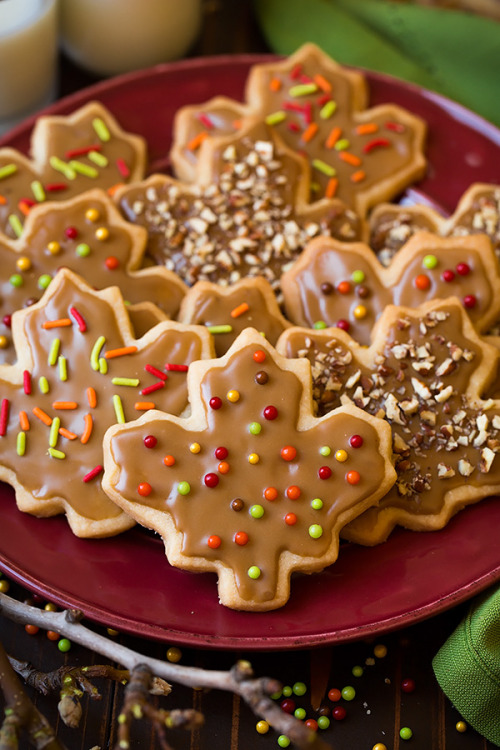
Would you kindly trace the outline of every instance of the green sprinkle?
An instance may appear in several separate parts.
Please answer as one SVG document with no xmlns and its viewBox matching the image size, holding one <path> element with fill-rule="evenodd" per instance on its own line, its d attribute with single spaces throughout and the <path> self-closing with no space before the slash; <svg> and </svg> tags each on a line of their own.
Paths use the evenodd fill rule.
<svg viewBox="0 0 500 750">
<path fill-rule="evenodd" d="M 77 173 L 94 179 L 98 177 L 98 170 L 94 167 L 85 164 L 76 160 L 71 160 L 68 165 Z"/>
<path fill-rule="evenodd" d="M 17 167 L 14 163 L 9 163 L 11 164 L 7 164 L 2 167 L 0 167 L 0 179 L 3 179 L 12 175 L 16 173 L 18 168 Z"/>
<path fill-rule="evenodd" d="M 273 700 L 279 700 L 279 699 L 282 695 L 283 694 L 282 691 L 278 690 L 277 692 L 271 694 L 270 697 Z"/>
<path fill-rule="evenodd" d="M 318 90 L 317 84 L 313 83 L 307 83 L 303 84 L 298 84 L 291 87 L 289 91 L 289 95 L 293 97 L 298 97 L 305 96 L 316 93 Z"/>
<path fill-rule="evenodd" d="M 313 328 L 318 330 L 325 329 L 327 326 L 326 322 L 321 320 L 320 320 L 318 321 L 317 321 L 313 324 Z"/>
<path fill-rule="evenodd" d="M 307 687 L 305 683 L 300 681 L 293 684 L 293 693 L 298 696 L 304 696 L 307 691 Z"/>
<path fill-rule="evenodd" d="M 322 446 L 319 451 L 322 456 L 327 457 L 331 455 L 331 450 L 330 446 L 328 446 L 324 445 L 326 446 Z"/>
<path fill-rule="evenodd" d="M 353 271 L 351 278 L 354 284 L 359 284 L 366 280 L 364 279 L 366 278 L 365 273 L 361 270 L 357 270 Z"/>
<path fill-rule="evenodd" d="M 435 268 L 438 264 L 438 260 L 436 256 L 434 255 L 426 255 L 423 259 L 422 263 L 423 267 L 430 270 Z"/>
<path fill-rule="evenodd" d="M 23 226 L 19 217 L 15 214 L 11 214 L 8 218 L 9 225 L 15 234 L 18 239 L 21 236 L 23 231 Z"/>
<path fill-rule="evenodd" d="M 412 728 L 407 727 L 402 727 L 399 732 L 401 739 L 406 740 L 412 739 L 413 733 L 411 729 Z"/>
<path fill-rule="evenodd" d="M 191 490 L 191 488 L 190 484 L 186 481 L 182 481 L 178 483 L 177 490 L 179 494 L 185 496 L 189 494 Z"/>
<path fill-rule="evenodd" d="M 20 431 L 17 436 L 16 446 L 17 456 L 24 456 L 26 448 L 26 434 L 24 431 Z"/>
<path fill-rule="evenodd" d="M 265 119 L 265 123 L 271 126 L 276 125 L 284 121 L 287 116 L 286 112 L 280 110 L 275 112 L 268 115 Z"/>
<path fill-rule="evenodd" d="M 123 424 L 126 422 L 124 414 L 122 402 L 120 396 L 115 393 L 112 398 L 116 419 L 119 424 Z"/>
<path fill-rule="evenodd" d="M 139 385 L 140 379 L 136 378 L 114 377 L 111 381 L 113 385 L 117 385 L 135 387 Z"/>
<path fill-rule="evenodd" d="M 350 686 L 345 686 L 341 691 L 342 698 L 347 701 L 351 701 L 355 698 L 356 694 L 354 687 Z"/>
<path fill-rule="evenodd" d="M 247 573 L 248 577 L 254 580 L 257 580 L 261 575 L 261 571 L 259 567 L 254 565 L 250 567 L 247 571 Z"/>
<path fill-rule="evenodd" d="M 261 433 L 262 427 L 260 423 L 256 422 L 251 422 L 248 428 L 251 435 L 257 435 Z"/>
<path fill-rule="evenodd" d="M 66 357 L 62 356 L 61 355 L 58 359 L 59 371 L 59 377 L 62 382 L 68 381 L 67 380 L 68 376 L 67 365 L 67 361 Z"/>
<path fill-rule="evenodd" d="M 38 279 L 38 284 L 39 288 L 44 290 L 48 288 L 49 285 L 52 280 L 52 277 L 48 274 L 42 274 Z"/>
<path fill-rule="evenodd" d="M 321 119 L 329 119 L 333 115 L 336 110 L 337 106 L 336 101 L 330 100 L 324 104 L 319 113 Z"/>
<path fill-rule="evenodd" d="M 90 359 L 91 366 L 94 371 L 99 371 L 99 354 L 106 340 L 104 336 L 100 336 L 96 341 L 93 347 L 91 352 Z"/>
<path fill-rule="evenodd" d="M 50 389 L 48 381 L 46 377 L 42 375 L 39 379 L 38 384 L 39 382 L 39 388 L 42 394 L 46 394 L 48 393 Z"/>
<path fill-rule="evenodd" d="M 111 136 L 109 131 L 104 121 L 100 118 L 95 118 L 92 122 L 93 127 L 96 133 L 102 142 L 106 142 L 110 140 Z"/>
<path fill-rule="evenodd" d="M 336 169 L 322 160 L 320 159 L 312 159 L 312 166 L 316 169 L 324 174 L 329 177 L 332 177 L 336 175 Z"/>
<path fill-rule="evenodd" d="M 50 447 L 49 446 L 48 452 L 51 457 L 59 459 L 65 459 L 67 455 L 63 452 L 54 448 Z"/>
<path fill-rule="evenodd" d="M 60 159 L 56 156 L 51 156 L 49 161 L 50 166 L 57 171 L 62 173 L 68 180 L 73 180 L 77 177 L 75 170 L 70 167 L 67 163 Z"/>
<path fill-rule="evenodd" d="M 306 711 L 304 708 L 300 707 L 295 709 L 294 714 L 295 718 L 302 720 L 306 717 Z"/>
<path fill-rule="evenodd" d="M 98 361 L 98 368 L 100 373 L 105 375 L 108 371 L 108 363 L 105 357 L 100 357 Z"/>
<path fill-rule="evenodd" d="M 314 498 L 311 502 L 311 507 L 315 510 L 321 510 L 323 507 L 323 501 L 319 498 Z"/>
<path fill-rule="evenodd" d="M 52 423 L 50 427 L 49 438 L 49 444 L 51 448 L 55 448 L 57 444 L 59 435 L 60 422 L 60 418 L 56 416 L 53 419 Z"/>
<path fill-rule="evenodd" d="M 313 524 L 309 527 L 308 531 L 310 536 L 314 539 L 318 539 L 322 536 L 323 532 L 323 531 L 322 527 L 318 524 Z"/>
<path fill-rule="evenodd" d="M 36 180 L 31 183 L 31 188 L 34 196 L 37 202 L 42 202 L 46 200 L 45 192 L 41 182 Z"/>
<path fill-rule="evenodd" d="M 279 747 L 283 748 L 287 748 L 291 744 L 291 740 L 285 735 L 280 735 L 277 740 Z"/>
<path fill-rule="evenodd" d="M 21 274 L 13 274 L 9 279 L 10 284 L 14 287 L 16 288 L 20 288 L 24 284 L 24 280 Z"/>
<path fill-rule="evenodd" d="M 48 362 L 49 366 L 55 366 L 58 358 L 60 347 L 60 339 L 55 338 L 52 342 L 49 353 Z"/>
<path fill-rule="evenodd" d="M 252 506 L 251 507 L 249 511 L 249 512 L 252 517 L 258 519 L 262 518 L 264 514 L 264 509 L 262 505 L 257 504 Z"/>
<path fill-rule="evenodd" d="M 324 730 L 328 728 L 330 725 L 330 720 L 328 716 L 320 715 L 317 720 L 318 726 L 319 728 Z"/>
<path fill-rule="evenodd" d="M 282 695 L 286 697 L 290 697 L 293 693 L 293 690 L 291 686 L 287 685 L 285 685 L 282 690 Z"/>
<path fill-rule="evenodd" d="M 215 334 L 219 334 L 230 333 L 233 331 L 233 327 L 228 324 L 224 324 L 226 325 L 217 325 L 207 326 L 207 329 L 210 333 Z"/>
<path fill-rule="evenodd" d="M 71 643 L 69 639 L 65 638 L 61 638 L 58 642 L 58 648 L 62 653 L 68 652 L 71 648 Z"/>
<path fill-rule="evenodd" d="M 338 151 L 344 150 L 350 147 L 350 143 L 348 139 L 340 139 L 335 143 L 334 148 Z"/>
<path fill-rule="evenodd" d="M 93 150 L 88 153 L 88 158 L 99 167 L 105 168 L 108 164 L 108 160 L 106 156 L 97 151 Z"/>
<path fill-rule="evenodd" d="M 90 254 L 91 250 L 89 245 L 86 243 L 80 243 L 76 248 L 76 254 L 80 257 L 86 257 Z"/>
<path fill-rule="evenodd" d="M 362 676 L 364 671 L 363 668 L 363 667 L 357 665 L 352 668 L 352 672 L 353 676 L 357 677 L 361 677 Z"/>
</svg>

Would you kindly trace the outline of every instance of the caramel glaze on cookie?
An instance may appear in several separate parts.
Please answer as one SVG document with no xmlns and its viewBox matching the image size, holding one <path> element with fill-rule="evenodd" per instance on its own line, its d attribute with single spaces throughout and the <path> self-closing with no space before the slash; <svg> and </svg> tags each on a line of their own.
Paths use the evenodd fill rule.
<svg viewBox="0 0 500 750">
<path fill-rule="evenodd" d="M 378 321 L 370 348 L 361 347 L 344 332 L 337 329 L 314 331 L 297 328 L 288 329 L 278 341 L 278 350 L 290 357 L 305 357 L 312 363 L 313 393 L 318 415 L 325 414 L 342 403 L 351 403 L 387 421 L 393 431 L 393 449 L 398 480 L 376 508 L 368 510 L 344 529 L 341 535 L 350 540 L 369 545 L 384 541 L 396 524 L 415 530 L 441 529 L 457 510 L 500 491 L 500 401 L 480 399 L 496 375 L 499 352 L 476 333 L 459 300 L 451 299 L 428 303 L 416 309 L 389 306 Z"/>
<path fill-rule="evenodd" d="M 254 329 L 246 328 L 224 357 L 201 366 L 192 364 L 188 377 L 192 414 L 187 420 L 152 411 L 133 425 L 120 425 L 108 431 L 105 438 L 105 474 L 102 486 L 116 503 L 140 522 L 162 534 L 170 563 L 189 570 L 212 570 L 218 573 L 220 602 L 231 608 L 260 611 L 280 607 L 288 600 L 291 571 L 313 572 L 335 561 L 338 553 L 338 529 L 373 503 L 392 485 L 395 476 L 390 457 L 390 431 L 387 425 L 351 405 L 318 419 L 312 416 L 309 363 L 283 359 Z M 153 439 L 154 448 L 147 444 L 148 437 Z"/>
<path fill-rule="evenodd" d="M 211 336 L 204 328 L 166 321 L 158 324 L 139 340 L 134 338 L 125 305 L 117 287 L 95 292 L 78 276 L 67 270 L 61 270 L 39 302 L 13 315 L 13 332 L 18 358 L 17 364 L 0 366 L 0 478 L 15 487 L 18 506 L 22 511 L 41 517 L 65 512 L 72 530 L 77 536 L 100 537 L 119 533 L 133 524 L 132 520 L 107 498 L 100 486 L 103 460 L 102 441 L 106 428 L 115 422 L 135 419 L 146 410 L 157 407 L 179 415 L 187 406 L 186 372 L 194 359 L 213 355 Z"/>
</svg>

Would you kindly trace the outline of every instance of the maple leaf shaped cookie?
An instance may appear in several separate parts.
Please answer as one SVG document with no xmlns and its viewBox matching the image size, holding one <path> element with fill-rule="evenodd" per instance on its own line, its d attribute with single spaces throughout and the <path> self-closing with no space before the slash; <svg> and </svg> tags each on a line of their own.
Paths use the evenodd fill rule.
<svg viewBox="0 0 500 750">
<path fill-rule="evenodd" d="M 336 196 L 363 217 L 374 204 L 392 198 L 410 183 L 422 177 L 427 166 L 423 153 L 426 126 L 422 120 L 395 104 L 386 104 L 368 109 L 368 93 L 365 77 L 360 73 L 340 66 L 315 45 L 309 43 L 302 46 L 296 53 L 282 61 L 254 65 L 250 70 L 246 86 L 245 102 L 249 112 L 261 118 L 278 132 L 288 146 L 307 156 L 311 166 L 313 199 Z M 235 112 L 215 102 L 211 107 L 209 102 L 190 109 L 190 119 L 179 116 L 174 133 L 173 157 L 176 168 L 183 174 L 192 170 L 195 138 L 205 141 L 220 127 L 227 131 Z"/>
<path fill-rule="evenodd" d="M 192 414 L 187 420 L 156 412 L 138 420 L 136 424 L 111 429 L 105 436 L 105 472 L 103 486 L 113 500 L 137 520 L 162 534 L 170 563 L 191 570 L 213 570 L 219 575 L 219 600 L 228 607 L 247 610 L 269 610 L 283 605 L 289 597 L 289 580 L 292 570 L 313 572 L 334 562 L 338 553 L 338 531 L 346 522 L 377 501 L 395 479 L 390 459 L 390 433 L 382 421 L 368 416 L 352 405 L 316 420 L 311 413 L 310 370 L 307 362 L 285 360 L 253 329 L 245 329 L 222 359 L 191 366 L 188 382 Z M 153 439 L 155 448 L 150 451 L 144 441 Z"/>
<path fill-rule="evenodd" d="M 18 238 L 22 235 L 24 220 L 33 205 L 50 201 L 66 200 L 93 187 L 112 189 L 118 184 L 142 179 L 145 173 L 146 157 L 146 144 L 142 137 L 125 132 L 107 109 L 98 102 L 90 102 L 68 116 L 47 115 L 38 118 L 31 136 L 31 160 L 12 148 L 0 149 L 0 237 Z"/>
<path fill-rule="evenodd" d="M 476 333 L 460 301 L 451 298 L 424 304 L 417 309 L 389 306 L 379 319 L 369 348 L 358 345 L 345 332 L 333 328 L 321 331 L 292 328 L 284 332 L 277 345 L 278 350 L 290 357 L 305 357 L 312 363 L 313 394 L 319 415 L 327 413 L 341 403 L 353 403 L 389 423 L 393 433 L 393 449 L 398 480 L 375 509 L 369 509 L 342 530 L 342 537 L 368 546 L 384 541 L 397 524 L 416 531 L 441 529 L 461 508 L 500 491 L 500 401 L 480 399 L 495 375 L 500 353 Z"/>
<path fill-rule="evenodd" d="M 274 293 L 269 283 L 261 277 L 243 279 L 230 286 L 226 287 L 203 281 L 197 282 L 187 293 L 182 302 L 179 314 L 177 318 L 180 322 L 199 325 L 205 325 L 214 337 L 214 343 L 217 356 L 224 355 L 244 328 L 251 327 L 259 331 L 273 346 L 283 331 L 291 325 L 282 315 Z"/>
<path fill-rule="evenodd" d="M 116 287 L 95 291 L 67 269 L 59 272 L 39 302 L 13 315 L 13 335 L 18 357 L 17 365 L 0 365 L 0 478 L 14 486 L 19 510 L 41 517 L 65 512 L 72 530 L 77 536 L 98 537 L 116 534 L 131 526 L 133 521 L 111 502 L 101 489 L 102 441 L 106 428 L 115 422 L 135 419 L 146 410 L 157 406 L 178 415 L 187 407 L 186 371 L 195 358 L 213 356 L 210 335 L 205 329 L 167 321 L 160 323 L 138 340 L 134 339 L 124 302 Z"/>
<path fill-rule="evenodd" d="M 263 123 L 259 122 L 246 129 L 228 144 L 226 139 L 214 139 L 204 145 L 198 186 L 184 185 L 164 175 L 154 175 L 143 182 L 121 188 L 114 196 L 124 216 L 130 221 L 146 228 L 149 236 L 148 252 L 156 262 L 176 272 L 190 286 L 201 279 L 226 285 L 245 277 L 264 276 L 279 296 L 279 281 L 282 271 L 296 259 L 309 239 L 322 234 L 339 236 L 346 240 L 359 239 L 364 229 L 362 222 L 339 201 L 322 201 L 313 207 L 304 202 L 305 163 L 281 144 Z"/>
<path fill-rule="evenodd" d="M 297 325 L 321 328 L 335 325 L 348 332 L 359 343 L 368 344 L 374 323 L 389 304 L 415 307 L 428 300 L 456 296 L 461 298 L 464 307 L 479 331 L 484 333 L 500 316 L 500 271 L 490 240 L 484 235 L 444 238 L 425 232 L 420 232 L 412 237 L 397 254 L 388 268 L 383 267 L 367 245 L 360 243 L 341 243 L 330 238 L 320 238 L 312 240 L 292 268 L 281 279 L 287 317 Z"/>
<path fill-rule="evenodd" d="M 427 205 L 398 206 L 393 204 L 381 204 L 374 209 L 369 218 L 370 245 L 383 265 L 388 265 L 395 254 L 413 234 L 423 229 L 444 236 L 458 236 L 481 233 L 489 236 L 498 257 L 500 258 L 500 186 L 483 183 L 474 183 L 463 194 L 453 214 L 448 219 Z"/>
<path fill-rule="evenodd" d="M 13 363 L 15 354 L 12 344 L 10 326 L 12 313 L 36 302 L 62 265 L 79 274 L 94 288 L 118 285 L 127 303 L 147 302 L 156 304 L 169 319 L 175 317 L 187 288 L 177 276 L 163 267 L 142 268 L 147 239 L 145 231 L 124 221 L 114 204 L 104 191 L 95 189 L 67 201 L 38 206 L 29 213 L 22 236 L 16 241 L 0 241 L 0 279 L 2 286 L 0 301 L 0 363 Z"/>
</svg>

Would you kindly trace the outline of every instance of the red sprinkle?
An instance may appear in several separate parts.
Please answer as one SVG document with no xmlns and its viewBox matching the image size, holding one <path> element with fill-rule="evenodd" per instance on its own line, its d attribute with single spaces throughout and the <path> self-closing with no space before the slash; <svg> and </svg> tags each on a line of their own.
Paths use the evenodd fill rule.
<svg viewBox="0 0 500 750">
<path fill-rule="evenodd" d="M 75 227 L 69 226 L 71 227 L 67 227 L 64 231 L 65 236 L 69 239 L 75 239 L 78 235 L 78 231 Z"/>
<path fill-rule="evenodd" d="M 212 549 L 216 549 L 220 547 L 221 543 L 221 538 L 217 535 L 211 535 L 208 539 L 207 543 L 210 548 Z"/>
<path fill-rule="evenodd" d="M 280 706 L 282 710 L 286 713 L 292 714 L 295 711 L 296 705 L 295 701 L 290 698 L 284 698 L 286 699 L 282 700 Z"/>
<path fill-rule="evenodd" d="M 161 381 L 147 386 L 140 391 L 141 395 L 147 395 L 152 392 L 162 389 L 165 385 L 164 381 Z"/>
<path fill-rule="evenodd" d="M 401 123 L 396 122 L 392 121 L 388 121 L 385 123 L 385 127 L 389 130 L 399 133 L 401 133 L 405 132 L 405 126 Z"/>
<path fill-rule="evenodd" d="M 144 368 L 146 371 L 164 381 L 166 381 L 168 377 L 168 375 L 153 366 L 149 364 L 146 364 Z"/>
<path fill-rule="evenodd" d="M 69 311 L 76 321 L 80 332 L 86 332 L 87 328 L 86 322 L 83 317 L 75 307 L 71 307 Z"/>
<path fill-rule="evenodd" d="M 65 154 L 65 159 L 72 159 L 76 157 L 85 155 L 93 151 L 97 151 L 101 150 L 101 144 L 93 145 L 68 150 Z"/>
<path fill-rule="evenodd" d="M 452 282 L 455 278 L 455 273 L 453 270 L 449 269 L 445 269 L 442 273 L 441 277 L 443 281 L 447 282 L 448 283 Z"/>
<path fill-rule="evenodd" d="M 336 328 L 337 327 L 346 332 L 348 332 L 350 327 L 350 325 L 348 321 L 344 319 L 339 319 L 336 324 Z"/>
<path fill-rule="evenodd" d="M 406 693 L 410 693 L 414 691 L 416 687 L 415 681 L 411 678 L 407 678 L 402 681 L 401 686 L 402 691 Z"/>
<path fill-rule="evenodd" d="M 122 177 L 127 178 L 130 176 L 130 170 L 128 166 L 125 161 L 121 158 L 117 158 L 119 159 L 116 159 L 116 166 Z"/>
<path fill-rule="evenodd" d="M 198 113 L 197 117 L 200 122 L 208 129 L 213 129 L 214 125 L 212 121 L 206 113 Z"/>
<path fill-rule="evenodd" d="M 147 482 L 140 482 L 138 486 L 138 494 L 144 497 L 148 496 L 152 491 L 152 489 L 151 485 Z"/>
<path fill-rule="evenodd" d="M 477 299 L 475 295 L 469 294 L 471 295 L 466 295 L 463 299 L 464 306 L 469 309 L 471 309 L 475 307 L 477 303 Z"/>
<path fill-rule="evenodd" d="M 292 80 L 296 80 L 301 76 L 302 72 L 302 68 L 301 64 L 296 64 L 290 73 L 290 77 Z"/>
<path fill-rule="evenodd" d="M 153 449 L 157 444 L 157 438 L 153 435 L 148 435 L 146 436 L 145 436 L 143 441 L 146 448 L 151 449 Z"/>
<path fill-rule="evenodd" d="M 464 276 L 468 275 L 470 272 L 470 266 L 466 263 L 460 263 L 456 265 L 456 270 L 459 275 Z"/>
<path fill-rule="evenodd" d="M 26 395 L 30 395 L 32 391 L 31 382 L 31 375 L 29 371 L 28 370 L 24 370 L 23 375 L 23 382 L 24 392 Z"/>
<path fill-rule="evenodd" d="M 228 455 L 228 451 L 226 447 L 222 446 L 215 448 L 214 454 L 215 456 L 218 460 L 222 460 L 226 459 Z"/>
<path fill-rule="evenodd" d="M 265 407 L 263 411 L 263 415 L 266 420 L 272 420 L 276 419 L 278 415 L 278 411 L 276 407 L 272 405 L 270 405 Z"/>
<path fill-rule="evenodd" d="M 370 141 L 363 146 L 363 152 L 368 153 L 376 148 L 383 147 L 387 147 L 390 145 L 390 141 L 385 138 L 375 138 Z"/>
<path fill-rule="evenodd" d="M 46 192 L 56 192 L 64 190 L 68 187 L 66 183 L 52 183 L 44 185 Z"/>
<path fill-rule="evenodd" d="M 222 405 L 222 401 L 220 397 L 215 396 L 210 399 L 209 404 L 210 408 L 216 410 L 220 409 Z"/>
<path fill-rule="evenodd" d="M 352 448 L 360 448 L 363 444 L 363 440 L 362 436 L 355 434 L 350 437 L 349 443 Z"/>
<path fill-rule="evenodd" d="M 332 715 L 335 720 L 342 720 L 345 718 L 346 714 L 346 709 L 342 706 L 335 706 L 332 711 Z"/>
<path fill-rule="evenodd" d="M 219 477 L 214 473 L 207 473 L 204 478 L 204 482 L 206 486 L 210 488 L 214 488 L 218 485 L 219 481 Z"/>
<path fill-rule="evenodd" d="M 188 370 L 188 365 L 176 364 L 166 363 L 164 368 L 168 371 L 183 372 L 187 372 Z"/>
<path fill-rule="evenodd" d="M 10 403 L 8 399 L 4 398 L 2 401 L 0 409 L 0 436 L 4 436 L 6 433 L 8 421 L 9 413 L 9 409 Z"/>
<path fill-rule="evenodd" d="M 83 481 L 87 483 L 88 482 L 97 477 L 103 470 L 103 466 L 101 465 L 97 465 L 83 477 Z"/>
<path fill-rule="evenodd" d="M 249 538 L 247 533 L 243 531 L 240 531 L 235 533 L 234 538 L 234 542 L 240 546 L 245 546 L 248 542 Z"/>
<path fill-rule="evenodd" d="M 318 475 L 320 479 L 325 480 L 330 478 L 332 474 L 332 471 L 330 467 L 326 466 L 322 466 L 318 471 Z"/>
</svg>

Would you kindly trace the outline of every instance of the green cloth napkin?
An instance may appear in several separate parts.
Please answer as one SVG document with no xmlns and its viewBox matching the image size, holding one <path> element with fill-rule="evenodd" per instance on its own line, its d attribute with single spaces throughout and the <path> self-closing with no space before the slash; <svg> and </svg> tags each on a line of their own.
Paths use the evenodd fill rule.
<svg viewBox="0 0 500 750">
<path fill-rule="evenodd" d="M 496 745 L 500 747 L 500 587 L 492 591 L 490 590 L 473 602 L 466 616 L 438 652 L 432 663 L 435 675 L 442 689 L 466 721 L 478 732 Z"/>
<path fill-rule="evenodd" d="M 289 55 L 307 41 L 315 43 L 341 64 L 359 66 L 393 75 L 440 93 L 460 103 L 500 126 L 500 95 L 499 72 L 500 50 L 500 22 L 462 11 L 411 4 L 394 0 L 255 0 L 256 15 L 264 36 L 271 49 L 280 54 Z"/>
</svg>

